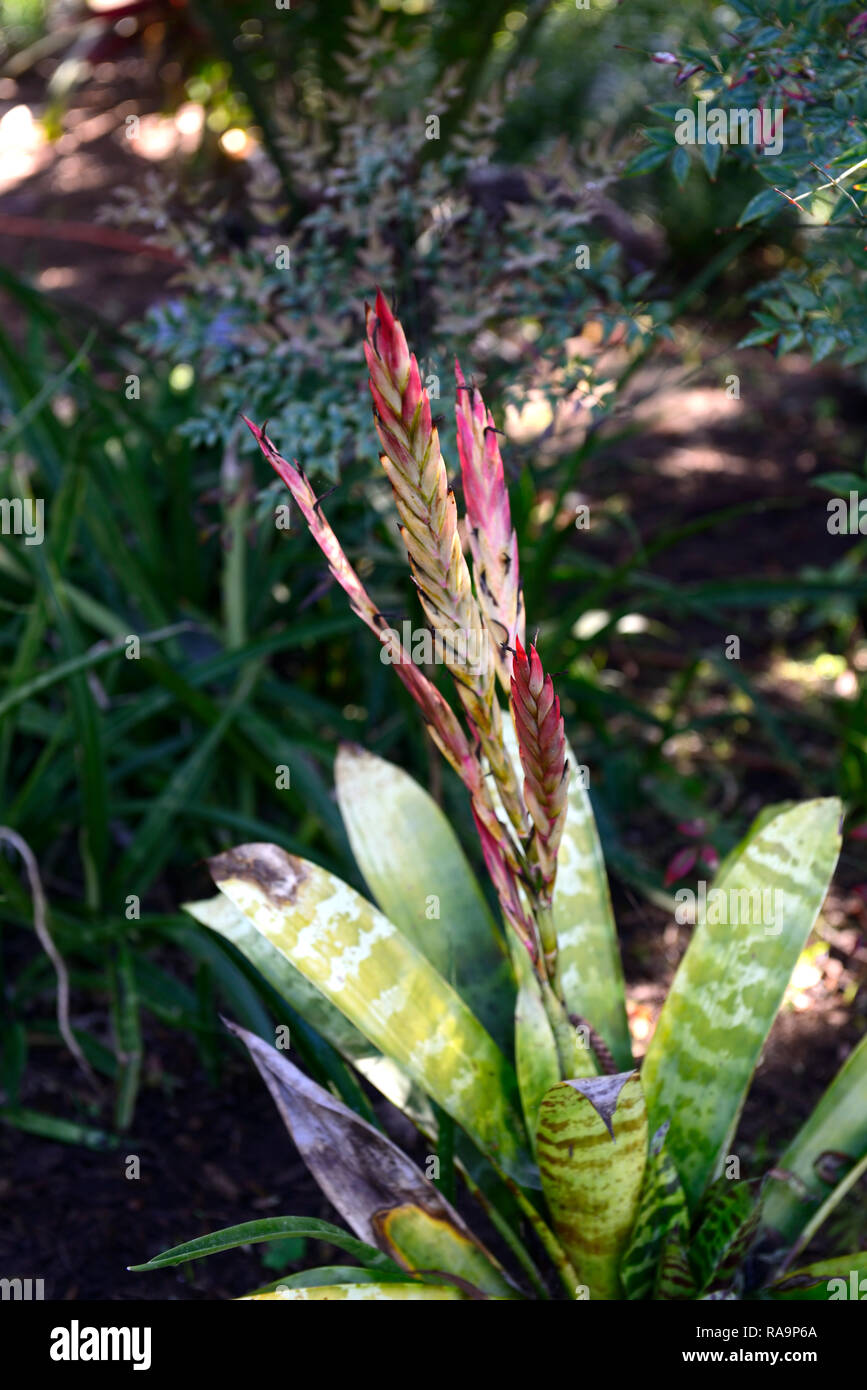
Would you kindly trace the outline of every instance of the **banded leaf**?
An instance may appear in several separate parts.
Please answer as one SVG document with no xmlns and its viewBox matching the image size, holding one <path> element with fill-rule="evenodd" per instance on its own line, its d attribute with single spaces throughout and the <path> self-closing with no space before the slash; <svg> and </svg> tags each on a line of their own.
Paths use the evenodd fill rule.
<svg viewBox="0 0 867 1390">
<path fill-rule="evenodd" d="M 248 1298 L 260 1298 L 264 1295 L 277 1293 L 281 1288 L 306 1288 L 339 1284 L 406 1283 L 406 1272 L 402 1270 L 392 1276 L 386 1276 L 383 1271 L 377 1271 L 360 1266 L 340 1265 L 329 1265 L 302 1271 L 276 1279 L 266 1286 L 255 1290 Z"/>
<path fill-rule="evenodd" d="M 374 1049 L 368 1040 L 321 991 L 296 968 L 288 957 L 269 941 L 227 896 L 218 893 L 213 899 L 185 904 L 184 909 L 196 920 L 231 942 L 318 1034 L 327 1041 L 393 1104 L 427 1132 L 434 1133 L 436 1128 L 434 1114 L 425 1094 L 397 1064 Z"/>
<path fill-rule="evenodd" d="M 647 1118 L 641 1085 L 637 1071 L 617 1075 L 561 1082 L 549 1091 L 540 1108 L 538 1135 L 538 1159 L 543 1188 L 557 1234 L 573 1264 L 579 1280 L 588 1287 L 591 1300 L 616 1299 L 622 1295 L 617 1269 L 636 1217 L 647 1153 Z"/>
<path fill-rule="evenodd" d="M 783 811 L 746 839 L 740 853 L 728 859 L 708 898 L 707 918 L 698 924 L 662 1010 L 641 1071 L 652 1123 L 671 1121 L 668 1143 L 691 1206 L 695 1206 L 729 1148 L 750 1080 L 793 969 L 822 904 L 839 850 L 840 803 L 834 798 L 804 803 Z"/>
<path fill-rule="evenodd" d="M 779 1161 L 778 1168 L 794 1175 L 795 1182 L 790 1184 L 775 1178 L 770 1181 L 764 1208 L 762 1226 L 780 1234 L 788 1244 L 801 1235 L 808 1221 L 812 1224 L 816 1213 L 826 1217 L 844 1191 L 851 1170 L 867 1153 L 867 1039 L 866 1035 L 851 1053 L 812 1113 Z M 825 1180 L 821 1156 L 829 1152 L 847 1154 L 853 1162 L 834 1185 Z"/>
<path fill-rule="evenodd" d="M 537 1128 L 539 1108 L 547 1092 L 561 1080 L 557 1043 L 544 1004 L 540 987 L 524 946 L 512 937 L 512 953 L 519 982 L 514 1025 L 516 1071 L 524 1116 L 535 1155 L 537 1147 Z"/>
<path fill-rule="evenodd" d="M 690 1265 L 687 1246 L 688 1236 L 686 1223 L 674 1225 L 668 1233 L 663 1244 L 653 1295 L 653 1301 L 668 1301 L 689 1300 L 697 1298 L 697 1289 Z"/>
<path fill-rule="evenodd" d="M 467 1132 L 481 1150 L 519 1182 L 533 1182 L 535 1171 L 527 1150 L 514 1070 L 456 992 L 392 923 L 349 886 L 315 864 L 301 860 L 272 845 L 243 845 L 209 861 L 216 885 L 282 953 L 384 1054 L 391 1058 Z"/>
<path fill-rule="evenodd" d="M 255 1035 L 233 1026 L 232 1030 L 244 1041 L 301 1155 L 320 1187 L 361 1241 L 379 1247 L 407 1271 L 433 1270 L 454 1275 L 485 1294 L 517 1297 L 496 1260 L 472 1234 L 452 1206 L 392 1141 L 297 1069 L 284 1054 Z"/>
<path fill-rule="evenodd" d="M 454 987 L 505 1053 L 510 1051 L 515 987 L 503 940 L 498 934 L 483 894 L 447 818 L 427 792 L 403 770 L 357 746 L 343 744 L 334 765 L 337 796 L 352 851 L 371 894 L 385 916 L 426 956 L 437 971 Z"/>
<path fill-rule="evenodd" d="M 238 1301 L 455 1301 L 465 1301 L 468 1296 L 455 1286 L 414 1283 L 351 1283 L 300 1287 L 287 1287 L 270 1292 L 250 1295 Z"/>
<path fill-rule="evenodd" d="M 731 1181 L 723 1177 L 711 1184 L 704 1196 L 696 1221 L 696 1230 L 690 1244 L 690 1259 L 700 1293 L 726 1286 L 733 1280 L 758 1230 L 761 1205 L 756 1183 Z"/>
<path fill-rule="evenodd" d="M 648 1298 L 652 1292 L 662 1250 L 669 1232 L 676 1226 L 685 1226 L 688 1219 L 685 1198 L 677 1171 L 665 1145 L 668 1123 L 658 1129 L 651 1141 L 636 1218 L 625 1253 L 620 1263 L 620 1275 L 624 1296 L 633 1300 Z"/>
<path fill-rule="evenodd" d="M 867 1252 L 861 1251 L 813 1263 L 792 1272 L 756 1296 L 762 1299 L 821 1301 L 865 1301 L 867 1297 Z"/>
<path fill-rule="evenodd" d="M 591 1023 L 607 1044 L 618 1067 L 631 1068 L 633 1061 L 626 1011 L 622 965 L 604 861 L 589 794 L 582 783 L 573 749 L 567 745 L 570 773 L 566 821 L 558 851 L 557 876 L 552 911 L 558 949 L 557 975 L 569 1010 Z M 504 720 L 504 737 L 513 762 L 520 757 L 512 720 Z"/>
</svg>

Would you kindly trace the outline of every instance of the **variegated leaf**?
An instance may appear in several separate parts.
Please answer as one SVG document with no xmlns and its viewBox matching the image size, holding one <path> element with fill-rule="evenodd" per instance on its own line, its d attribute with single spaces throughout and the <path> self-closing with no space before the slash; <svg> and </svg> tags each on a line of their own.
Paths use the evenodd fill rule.
<svg viewBox="0 0 867 1390">
<path fill-rule="evenodd" d="M 300 1288 L 288 1287 L 268 1293 L 249 1295 L 241 1301 L 465 1301 L 467 1297 L 459 1288 L 445 1285 L 413 1283 L 353 1283 L 311 1286 Z"/>
<path fill-rule="evenodd" d="M 368 1284 L 373 1283 L 406 1284 L 406 1271 L 401 1270 L 395 1276 L 385 1276 L 382 1272 L 357 1266 L 343 1265 L 329 1265 L 302 1271 L 273 1280 L 266 1286 L 257 1289 L 246 1298 L 257 1298 L 274 1294 L 280 1289 L 299 1289 L 341 1284 Z"/>
<path fill-rule="evenodd" d="M 556 1231 L 573 1264 L 579 1281 L 588 1287 L 591 1300 L 615 1299 L 621 1296 L 618 1266 L 635 1220 L 647 1154 L 647 1116 L 638 1072 L 626 1072 L 617 1075 L 562 1082 L 550 1089 L 539 1110 L 538 1156 L 543 1188 Z"/>
<path fill-rule="evenodd" d="M 514 973 L 518 981 L 518 993 L 515 1009 L 514 1032 L 516 1069 L 524 1116 L 535 1155 L 539 1106 L 547 1091 L 561 1079 L 594 1076 L 597 1070 L 591 1048 L 570 1022 L 562 1007 L 548 997 L 559 1025 L 554 1028 L 543 998 L 542 989 L 526 949 L 513 932 L 508 938 Z M 564 1063 L 561 1057 L 561 1049 L 568 1060 Z"/>
<path fill-rule="evenodd" d="M 626 1011 L 623 972 L 603 855 L 590 799 L 572 749 L 567 745 L 570 773 L 566 822 L 559 848 L 553 913 L 558 949 L 557 975 L 569 1010 L 590 1023 L 602 1037 L 620 1068 L 631 1068 L 633 1061 Z M 519 754 L 512 720 L 504 717 L 504 736 L 511 758 L 516 764 Z"/>
<path fill-rule="evenodd" d="M 676 1224 L 669 1231 L 663 1244 L 653 1295 L 653 1301 L 677 1301 L 696 1299 L 697 1289 L 690 1265 L 687 1247 L 688 1236 L 686 1224 Z"/>
<path fill-rule="evenodd" d="M 536 1135 L 539 1108 L 545 1095 L 560 1079 L 560 1068 L 557 1045 L 544 1005 L 540 988 L 523 945 L 515 940 L 513 955 L 523 952 L 526 958 L 526 964 L 516 961 L 519 974 L 519 988 L 515 1008 L 515 1054 L 517 1075 L 524 1116 L 535 1154 L 537 1140 Z"/>
<path fill-rule="evenodd" d="M 244 1041 L 300 1153 L 321 1189 L 361 1240 L 378 1247 L 409 1271 L 434 1271 L 456 1276 L 486 1295 L 517 1297 L 517 1291 L 509 1284 L 499 1264 L 470 1231 L 456 1211 L 393 1142 L 301 1072 L 282 1053 L 253 1034 L 232 1025 L 232 1030 Z"/>
<path fill-rule="evenodd" d="M 393 1060 L 467 1132 L 479 1148 L 519 1182 L 533 1183 L 535 1174 L 520 1113 L 515 1073 L 508 1061 L 454 990 L 392 923 L 350 887 L 314 863 L 294 857 L 274 845 L 254 844 L 239 847 L 209 861 L 216 884 L 250 920 L 380 1051 Z"/>
<path fill-rule="evenodd" d="M 794 1176 L 791 1183 L 771 1178 L 763 1210 L 762 1226 L 782 1236 L 788 1244 L 801 1235 L 808 1223 L 813 1224 L 817 1215 L 824 1219 L 847 1189 L 845 1185 L 857 1163 L 867 1155 L 867 1039 L 866 1035 L 850 1055 L 808 1119 L 780 1159 L 776 1167 Z M 852 1161 L 830 1181 L 821 1156 L 826 1153 L 848 1155 Z"/>
<path fill-rule="evenodd" d="M 505 1053 L 510 1054 L 515 985 L 503 938 L 498 934 L 487 904 L 448 820 L 429 794 L 401 769 L 357 746 L 342 745 L 335 763 L 335 778 L 338 800 L 355 859 L 376 902 L 387 918 L 422 952 L 443 977 L 451 983 Z"/>
<path fill-rule="evenodd" d="M 867 1301 L 867 1252 L 861 1251 L 811 1264 L 793 1271 L 761 1293 L 759 1298 L 786 1301 Z"/>
<path fill-rule="evenodd" d="M 758 1229 L 761 1207 L 761 1196 L 756 1182 L 734 1182 L 723 1177 L 712 1183 L 705 1194 L 697 1216 L 695 1233 L 690 1243 L 690 1258 L 698 1289 L 703 1292 L 729 1286 L 736 1276 Z"/>
<path fill-rule="evenodd" d="M 800 804 L 767 821 L 759 832 L 748 835 L 739 853 L 729 857 L 708 898 L 707 918 L 697 926 L 666 1001 L 641 1069 L 652 1124 L 671 1121 L 668 1143 L 691 1206 L 695 1206 L 707 1184 L 718 1171 L 731 1142 L 750 1080 L 794 967 L 824 899 L 839 850 L 840 803 L 834 798 Z"/>
<path fill-rule="evenodd" d="M 629 1300 L 647 1299 L 652 1292 L 663 1247 L 669 1232 L 676 1226 L 685 1226 L 688 1220 L 685 1197 L 676 1168 L 664 1144 L 668 1127 L 665 1123 L 652 1138 L 636 1218 L 625 1253 L 620 1263 L 620 1277 L 624 1295 Z"/>
<path fill-rule="evenodd" d="M 288 958 L 262 934 L 227 896 L 218 893 L 214 898 L 184 905 L 184 909 L 196 920 L 231 942 L 306 1022 L 327 1041 L 394 1105 L 406 1114 L 427 1133 L 435 1134 L 436 1123 L 433 1111 L 425 1094 L 397 1064 L 374 1049 L 369 1041 L 292 963 Z"/>
</svg>

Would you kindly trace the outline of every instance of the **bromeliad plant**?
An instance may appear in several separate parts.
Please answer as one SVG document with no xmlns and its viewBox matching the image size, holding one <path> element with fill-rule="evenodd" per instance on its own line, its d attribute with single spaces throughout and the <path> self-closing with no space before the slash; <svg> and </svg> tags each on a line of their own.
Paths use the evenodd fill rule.
<svg viewBox="0 0 867 1390">
<path fill-rule="evenodd" d="M 830 799 L 770 808 L 721 867 L 640 1069 L 632 1058 L 621 969 L 606 877 L 588 794 L 574 777 L 553 682 L 526 636 L 517 551 L 495 427 L 478 390 L 457 370 L 457 422 L 472 578 L 426 392 L 400 326 L 380 292 L 367 317 L 366 352 L 375 419 L 413 577 L 426 619 L 441 639 L 463 719 L 413 661 L 348 562 L 302 469 L 281 457 L 263 431 L 249 424 L 264 454 L 288 487 L 354 610 L 375 634 L 422 712 L 431 736 L 468 791 L 486 865 L 503 913 L 503 936 L 441 810 L 405 772 L 355 747 L 342 747 L 336 766 L 337 794 L 349 837 L 373 902 L 313 863 L 266 844 L 245 844 L 210 861 L 219 896 L 188 907 L 194 917 L 232 942 L 320 1036 L 409 1117 L 433 1147 L 425 1176 L 378 1127 L 301 1073 L 272 1043 L 238 1028 L 306 1163 L 353 1233 L 305 1217 L 259 1220 L 182 1245 L 137 1268 L 178 1263 L 235 1245 L 293 1235 L 323 1239 L 359 1261 L 289 1277 L 253 1298 L 510 1299 L 549 1297 L 552 1270 L 570 1299 L 830 1298 L 831 1279 L 867 1269 L 864 1253 L 788 1272 L 820 1224 L 867 1166 L 867 1039 L 856 1048 L 807 1123 L 765 1179 L 740 1181 L 732 1141 L 753 1070 L 826 891 L 839 851 L 840 804 Z M 455 1171 L 498 1233 L 514 1267 L 508 1269 L 467 1226 L 450 1199 Z M 497 684 L 509 695 L 510 715 L 501 710 Z M 538 1268 L 539 1248 L 551 1263 L 548 1274 Z"/>
</svg>

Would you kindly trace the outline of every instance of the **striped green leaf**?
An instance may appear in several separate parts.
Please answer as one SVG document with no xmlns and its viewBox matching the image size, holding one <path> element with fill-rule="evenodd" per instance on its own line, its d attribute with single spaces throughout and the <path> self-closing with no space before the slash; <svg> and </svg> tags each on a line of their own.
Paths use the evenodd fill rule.
<svg viewBox="0 0 867 1390">
<path fill-rule="evenodd" d="M 820 1301 L 867 1301 L 867 1252 L 861 1251 L 810 1264 L 793 1272 L 769 1287 L 758 1297 L 787 1301 L 793 1300 Z"/>
<path fill-rule="evenodd" d="M 866 1034 L 849 1056 L 811 1115 L 780 1159 L 777 1168 L 795 1176 L 794 1184 L 771 1178 L 764 1206 L 763 1227 L 779 1233 L 788 1244 L 803 1235 L 809 1222 L 810 1234 L 830 1212 L 846 1191 L 855 1167 L 867 1154 L 867 1038 Z M 828 1172 L 820 1158 L 826 1153 L 848 1155 L 852 1162 L 839 1175 L 836 1182 L 827 1180 Z"/>
<path fill-rule="evenodd" d="M 606 1041 L 618 1066 L 631 1069 L 633 1062 L 626 1011 L 623 972 L 605 865 L 589 794 L 582 782 L 574 752 L 567 746 L 570 769 L 567 818 L 559 850 L 553 914 L 558 946 L 558 977 L 569 1011 L 587 1020 Z M 511 719 L 504 719 L 505 742 L 517 767 L 517 744 Z"/>
<path fill-rule="evenodd" d="M 197 921 L 232 943 L 305 1021 L 327 1041 L 393 1104 L 429 1133 L 435 1132 L 436 1124 L 431 1106 L 423 1092 L 401 1068 L 373 1048 L 368 1040 L 321 991 L 300 972 L 286 955 L 269 941 L 227 896 L 218 893 L 214 898 L 184 905 L 184 909 Z"/>
<path fill-rule="evenodd" d="M 648 1298 L 652 1292 L 664 1244 L 669 1233 L 676 1226 L 685 1226 L 688 1219 L 685 1198 L 677 1171 L 665 1145 L 668 1124 L 660 1127 L 651 1141 L 636 1218 L 625 1253 L 620 1263 L 620 1275 L 624 1296 L 632 1300 Z"/>
<path fill-rule="evenodd" d="M 265 1286 L 254 1291 L 248 1298 L 260 1297 L 266 1294 L 272 1294 L 283 1288 L 295 1289 L 317 1287 L 337 1284 L 406 1283 L 406 1274 L 404 1270 L 391 1277 L 386 1277 L 383 1272 L 350 1265 L 329 1265 L 302 1271 L 291 1275 L 285 1275 Z"/>
<path fill-rule="evenodd" d="M 761 1205 L 757 1198 L 756 1183 L 731 1181 L 724 1177 L 712 1183 L 705 1194 L 697 1218 L 696 1231 L 690 1243 L 690 1258 L 697 1285 L 701 1293 L 726 1286 L 732 1282 L 758 1229 Z"/>
<path fill-rule="evenodd" d="M 498 1297 L 516 1297 L 497 1261 L 489 1254 L 442 1195 L 393 1142 L 296 1068 L 283 1053 L 255 1035 L 234 1026 L 232 1030 L 245 1042 L 299 1152 L 324 1193 L 361 1240 L 379 1247 L 407 1271 L 435 1270 L 454 1275 L 481 1292 Z"/>
<path fill-rule="evenodd" d="M 330 1301 L 335 1300 L 358 1301 L 464 1301 L 467 1296 L 458 1288 L 453 1286 L 415 1283 L 351 1283 L 321 1285 L 299 1288 L 287 1286 L 273 1292 L 250 1295 L 238 1301 Z"/>
<path fill-rule="evenodd" d="M 441 976 L 451 983 L 504 1052 L 510 1052 L 515 987 L 504 943 L 497 930 L 480 887 L 471 870 L 447 818 L 426 791 L 403 770 L 357 746 L 343 744 L 334 765 L 337 796 L 353 854 L 374 900 L 386 916 L 428 959 Z"/>
<path fill-rule="evenodd" d="M 718 1173 L 734 1133 L 749 1083 L 793 969 L 822 904 L 839 851 L 840 802 L 833 798 L 804 803 L 783 811 L 747 837 L 739 853 L 729 858 L 708 897 L 706 918 L 696 928 L 661 1014 L 641 1071 L 652 1124 L 671 1120 L 668 1142 L 691 1207 L 695 1206 L 708 1182 Z"/>
<path fill-rule="evenodd" d="M 698 1292 L 691 1268 L 687 1248 L 687 1229 L 685 1224 L 675 1224 L 668 1233 L 663 1244 L 658 1271 L 653 1294 L 653 1301 L 691 1300 L 698 1297 Z"/>
<path fill-rule="evenodd" d="M 280 951 L 384 1054 L 391 1058 L 467 1132 L 481 1150 L 520 1182 L 533 1182 L 535 1173 L 521 1119 L 515 1071 L 457 993 L 393 924 L 348 885 L 315 864 L 299 859 L 272 845 L 254 844 L 239 847 L 209 861 L 216 885 L 252 923 Z"/>
<path fill-rule="evenodd" d="M 516 1070 L 524 1117 L 535 1155 L 537 1147 L 537 1128 L 539 1108 L 546 1093 L 561 1080 L 557 1043 L 542 998 L 541 989 L 524 946 L 515 938 L 512 950 L 519 987 L 515 1007 L 514 1033 Z"/>
<path fill-rule="evenodd" d="M 636 1217 L 647 1155 L 647 1116 L 638 1072 L 625 1072 L 617 1075 L 561 1082 L 548 1092 L 539 1110 L 538 1155 L 543 1187 L 556 1231 L 591 1299 L 616 1299 L 622 1295 L 617 1269 Z"/>
</svg>

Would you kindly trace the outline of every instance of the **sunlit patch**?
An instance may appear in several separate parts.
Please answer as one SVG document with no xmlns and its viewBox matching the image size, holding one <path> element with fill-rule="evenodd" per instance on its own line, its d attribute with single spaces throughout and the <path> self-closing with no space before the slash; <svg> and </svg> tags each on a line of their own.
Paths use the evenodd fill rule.
<svg viewBox="0 0 867 1390">
<path fill-rule="evenodd" d="M 190 102 L 180 107 L 173 117 L 164 117 L 157 114 L 150 114 L 139 117 L 128 135 L 130 146 L 138 156 L 156 162 L 164 160 L 176 154 L 192 154 L 196 150 L 205 118 L 203 109 L 198 103 Z"/>
<path fill-rule="evenodd" d="M 519 442 L 526 442 L 536 437 L 549 427 L 554 419 L 550 402 L 541 391 L 529 391 L 520 408 L 510 403 L 505 409 L 505 428 L 509 437 Z"/>
<path fill-rule="evenodd" d="M 252 142 L 248 133 L 239 127 L 232 127 L 224 132 L 220 138 L 221 148 L 232 157 L 240 159 L 245 158 L 249 155 L 252 147 Z"/>
<path fill-rule="evenodd" d="M 633 1055 L 637 1061 L 645 1055 L 655 1029 L 656 1019 L 656 1011 L 651 1004 L 638 1001 L 633 998 L 627 998 L 627 1017 L 632 1046 Z"/>
<path fill-rule="evenodd" d="M 184 392 L 192 386 L 195 375 L 194 368 L 190 364 L 180 363 L 173 367 L 169 375 L 169 385 L 172 390 L 178 392 Z"/>
<path fill-rule="evenodd" d="M 10 108 L 0 120 L 0 166 L 2 170 L 0 177 L 0 191 L 15 185 L 31 175 L 40 163 L 40 156 L 46 152 L 47 140 L 44 132 L 27 104 L 20 104 Z"/>
</svg>

